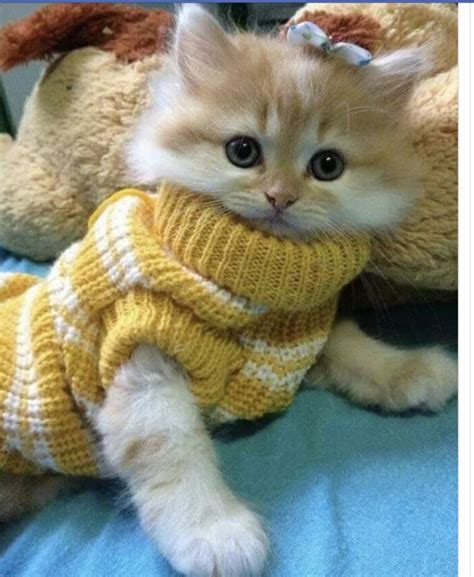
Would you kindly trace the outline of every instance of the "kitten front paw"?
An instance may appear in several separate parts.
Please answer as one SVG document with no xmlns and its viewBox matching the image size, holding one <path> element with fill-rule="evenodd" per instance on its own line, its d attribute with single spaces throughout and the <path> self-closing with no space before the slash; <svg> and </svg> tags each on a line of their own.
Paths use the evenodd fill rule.
<svg viewBox="0 0 474 577">
<path fill-rule="evenodd" d="M 172 550 L 168 552 L 168 559 L 174 568 L 187 577 L 257 577 L 262 573 L 268 550 L 268 540 L 257 516 L 248 509 L 241 507 L 236 511 L 196 527 L 191 527 L 182 533 L 173 544 Z"/>
<path fill-rule="evenodd" d="M 414 352 L 412 357 L 393 374 L 390 390 L 392 406 L 387 408 L 398 410 L 417 409 L 436 412 L 441 410 L 452 397 L 456 395 L 458 386 L 458 376 L 457 361 L 439 346 Z"/>
</svg>

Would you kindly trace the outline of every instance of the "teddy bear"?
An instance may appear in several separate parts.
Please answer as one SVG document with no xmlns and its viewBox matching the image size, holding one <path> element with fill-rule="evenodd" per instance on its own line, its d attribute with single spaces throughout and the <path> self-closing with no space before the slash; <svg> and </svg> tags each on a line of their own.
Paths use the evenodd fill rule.
<svg viewBox="0 0 474 577">
<path fill-rule="evenodd" d="M 22 21 L 10 24 L 0 31 L 0 69 L 6 70 L 34 59 L 50 59 L 49 64 L 28 99 L 16 138 L 0 136 L 0 246 L 36 260 L 50 260 L 85 233 L 89 216 L 100 202 L 115 191 L 130 184 L 125 167 L 123 151 L 137 117 L 149 101 L 148 80 L 150 72 L 158 69 L 173 23 L 173 15 L 160 10 L 148 10 L 137 6 L 89 3 L 85 4 L 53 4 L 40 9 Z M 397 230 L 374 238 L 373 255 L 366 269 L 367 275 L 392 292 L 392 300 L 397 300 L 397 295 L 417 294 L 421 291 L 448 293 L 457 289 L 457 10 L 452 4 L 427 4 L 324 3 L 308 4 L 296 12 L 290 23 L 311 20 L 324 29 L 333 39 L 359 43 L 374 53 L 428 43 L 433 51 L 433 65 L 417 85 L 411 100 L 409 112 L 415 147 L 424 165 L 424 194 L 418 206 Z"/>
<path fill-rule="evenodd" d="M 89 217 L 99 203 L 109 195 L 129 184 L 125 169 L 122 151 L 133 122 L 148 103 L 147 80 L 149 73 L 159 67 L 160 58 L 173 22 L 173 16 L 168 12 L 124 5 L 99 3 L 52 4 L 38 10 L 22 21 L 5 26 L 0 35 L 0 68 L 6 70 L 34 59 L 46 59 L 50 61 L 27 101 L 15 141 L 3 134 L 0 145 L 0 246 L 38 261 L 53 260 L 70 244 L 84 235 Z"/>
</svg>

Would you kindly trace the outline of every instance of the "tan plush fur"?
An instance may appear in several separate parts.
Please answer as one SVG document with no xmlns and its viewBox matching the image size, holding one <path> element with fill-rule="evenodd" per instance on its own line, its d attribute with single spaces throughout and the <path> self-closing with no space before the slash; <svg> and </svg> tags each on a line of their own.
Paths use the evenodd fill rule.
<svg viewBox="0 0 474 577">
<path fill-rule="evenodd" d="M 84 48 L 73 51 L 54 63 L 37 85 L 27 102 L 19 131 L 15 141 L 0 146 L 0 246 L 38 260 L 46 260 L 54 257 L 84 234 L 88 218 L 99 202 L 115 191 L 128 185 L 123 158 L 123 151 L 130 127 L 138 114 L 147 104 L 147 73 L 159 65 L 159 56 L 153 56 L 131 64 L 122 63 L 111 53 L 92 48 Z"/>
</svg>

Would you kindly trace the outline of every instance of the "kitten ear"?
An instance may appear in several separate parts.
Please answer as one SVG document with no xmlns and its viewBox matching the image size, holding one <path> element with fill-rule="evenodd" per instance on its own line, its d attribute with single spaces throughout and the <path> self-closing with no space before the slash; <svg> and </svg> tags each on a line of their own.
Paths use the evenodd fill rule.
<svg viewBox="0 0 474 577">
<path fill-rule="evenodd" d="M 195 4 L 184 4 L 178 15 L 174 46 L 175 60 L 185 86 L 193 90 L 203 83 L 207 83 L 220 74 L 222 70 L 232 60 L 235 50 L 234 46 L 225 32 L 218 23 L 205 9 Z"/>
<path fill-rule="evenodd" d="M 429 50 L 426 46 L 402 49 L 383 56 L 376 57 L 363 71 L 368 77 L 368 81 L 375 98 L 382 100 L 385 104 L 395 108 L 404 106 L 411 94 L 418 80 L 432 70 L 432 64 Z"/>
</svg>

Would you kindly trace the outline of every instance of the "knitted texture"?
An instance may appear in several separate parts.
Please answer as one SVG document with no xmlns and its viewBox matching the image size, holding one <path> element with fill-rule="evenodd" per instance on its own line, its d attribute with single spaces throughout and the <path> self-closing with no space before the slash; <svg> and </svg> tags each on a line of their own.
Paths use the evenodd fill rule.
<svg viewBox="0 0 474 577">
<path fill-rule="evenodd" d="M 89 420 L 100 404 L 116 373 L 139 343 L 151 343 L 179 362 L 190 376 L 192 390 L 205 414 L 218 423 L 239 418 L 252 419 L 287 408 L 306 373 L 324 345 L 334 317 L 339 290 L 363 269 L 369 256 L 368 238 L 334 238 L 309 244 L 299 244 L 278 239 L 247 227 L 239 218 L 222 214 L 205 199 L 165 185 L 156 198 L 134 190 L 120 192 L 102 205 L 91 219 L 88 235 L 61 255 L 44 282 L 22 274 L 4 277 L 0 293 L 3 328 L 0 337 L 0 469 L 21 472 L 40 472 L 46 468 L 71 474 L 96 475 L 106 474 L 97 456 L 96 441 Z"/>
</svg>

